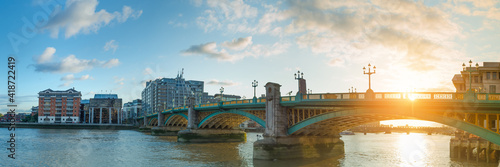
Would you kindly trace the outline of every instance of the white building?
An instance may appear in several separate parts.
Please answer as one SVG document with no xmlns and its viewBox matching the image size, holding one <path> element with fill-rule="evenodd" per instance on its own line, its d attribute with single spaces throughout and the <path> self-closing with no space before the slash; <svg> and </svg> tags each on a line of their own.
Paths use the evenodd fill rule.
<svg viewBox="0 0 500 167">
<path fill-rule="evenodd" d="M 131 123 L 135 118 L 139 116 L 143 116 L 143 113 L 141 112 L 142 104 L 142 100 L 140 99 L 136 99 L 131 102 L 125 103 L 123 106 L 123 111 L 125 116 L 124 116 L 127 121 L 127 123 Z"/>
<path fill-rule="evenodd" d="M 188 104 L 188 99 L 194 97 L 195 99 L 195 104 L 199 104 L 216 101 L 213 96 L 209 96 L 207 92 L 204 92 L 204 81 L 186 80 L 183 77 L 183 71 L 177 75 L 177 78 L 164 78 L 152 80 L 146 82 L 146 86 L 142 92 L 142 112 L 148 115 L 173 108 L 183 106 Z"/>
<path fill-rule="evenodd" d="M 472 69 L 468 66 L 459 74 L 455 74 L 452 80 L 457 92 L 465 92 L 472 87 L 472 90 L 482 93 L 500 93 L 500 62 L 483 62 L 483 66 L 478 66 L 477 68 L 472 64 Z M 469 71 L 473 71 L 471 73 L 471 79 L 469 76 Z"/>
</svg>

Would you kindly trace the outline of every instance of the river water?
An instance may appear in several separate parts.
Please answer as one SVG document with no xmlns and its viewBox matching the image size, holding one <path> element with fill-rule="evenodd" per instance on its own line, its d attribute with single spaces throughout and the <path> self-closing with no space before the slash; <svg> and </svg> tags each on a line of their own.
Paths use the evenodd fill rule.
<svg viewBox="0 0 500 167">
<path fill-rule="evenodd" d="M 56 129 L 16 129 L 16 151 L 15 160 L 8 158 L 9 151 L 7 150 L 10 131 L 3 127 L 0 131 L 1 149 L 0 154 L 0 166 L 131 166 L 274 166 L 381 166 L 385 167 L 390 166 L 497 166 L 497 164 L 491 164 L 471 162 L 461 162 L 450 160 L 449 155 L 449 144 L 450 136 L 418 134 L 370 134 L 364 135 L 360 134 L 341 137 L 345 144 L 345 155 L 327 159 L 297 160 L 256 161 L 252 160 L 253 144 L 257 139 L 257 133 L 247 133 L 247 142 L 237 143 L 214 143 L 198 144 L 176 143 L 176 137 L 154 136 L 145 133 L 129 130 L 88 130 Z"/>
</svg>

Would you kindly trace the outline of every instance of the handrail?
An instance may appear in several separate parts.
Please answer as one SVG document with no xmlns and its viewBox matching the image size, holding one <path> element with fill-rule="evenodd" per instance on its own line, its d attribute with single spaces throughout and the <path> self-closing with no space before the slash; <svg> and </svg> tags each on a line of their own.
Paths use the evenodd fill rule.
<svg viewBox="0 0 500 167">
<path fill-rule="evenodd" d="M 417 99 L 428 100 L 464 100 L 465 93 L 449 92 L 374 92 L 374 100 L 413 100 Z M 291 102 L 305 100 L 311 101 L 312 100 L 365 100 L 366 93 L 347 93 L 325 93 L 305 94 L 298 96 L 282 96 L 280 100 L 283 102 Z M 208 103 L 195 105 L 195 108 L 211 107 L 218 106 L 237 105 L 248 104 L 265 103 L 267 99 L 263 98 L 258 98 L 254 103 L 253 99 L 247 99 L 227 101 L 218 102 L 212 103 Z M 491 101 L 495 103 L 500 102 L 500 93 L 475 93 L 474 99 L 481 101 Z M 164 112 L 173 112 L 173 110 L 188 109 L 188 106 L 181 106 L 172 109 L 161 111 Z M 154 113 L 146 116 L 149 117 L 158 113 Z"/>
</svg>

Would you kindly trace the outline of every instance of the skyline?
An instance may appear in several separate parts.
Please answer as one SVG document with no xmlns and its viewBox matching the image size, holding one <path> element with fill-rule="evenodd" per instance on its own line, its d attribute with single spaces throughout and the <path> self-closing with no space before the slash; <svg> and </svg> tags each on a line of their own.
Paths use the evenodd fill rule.
<svg viewBox="0 0 500 167">
<path fill-rule="evenodd" d="M 298 70 L 304 73 L 308 88 L 315 93 L 327 93 L 346 92 L 353 86 L 360 92 L 365 92 L 368 87 L 368 77 L 361 72 L 369 63 L 377 67 L 377 73 L 372 76 L 372 89 L 376 92 L 414 91 L 455 91 L 451 80 L 470 59 L 475 63 L 500 61 L 500 49 L 494 46 L 500 36 L 500 4 L 496 1 L 410 1 L 402 0 L 389 4 L 377 1 L 275 1 L 271 2 L 249 1 L 151 1 L 144 3 L 133 1 L 110 2 L 93 0 L 83 1 L 67 1 L 36 0 L 2 3 L 8 9 L 1 11 L 6 23 L 0 30 L 4 37 L 0 41 L 1 55 L 16 55 L 17 68 L 16 99 L 21 113 L 37 105 L 37 93 L 45 89 L 64 90 L 74 87 L 82 93 L 82 99 L 88 99 L 102 90 L 112 91 L 126 102 L 141 98 L 140 94 L 146 81 L 162 77 L 173 78 L 184 68 L 184 79 L 205 81 L 205 91 L 212 95 L 218 93 L 221 86 L 225 89 L 224 93 L 240 95 L 249 98 L 253 97 L 252 80 L 258 80 L 257 96 L 263 93 L 263 87 L 268 81 L 281 84 L 282 96 L 290 91 L 297 92 L 297 84 L 292 75 Z M 6 114 L 7 97 L 5 88 L 1 94 L 1 113 Z M 33 19 L 49 18 L 40 24 L 33 23 Z M 27 27 L 37 27 L 35 32 L 25 31 Z M 8 64 L 5 57 L 0 63 Z"/>
</svg>

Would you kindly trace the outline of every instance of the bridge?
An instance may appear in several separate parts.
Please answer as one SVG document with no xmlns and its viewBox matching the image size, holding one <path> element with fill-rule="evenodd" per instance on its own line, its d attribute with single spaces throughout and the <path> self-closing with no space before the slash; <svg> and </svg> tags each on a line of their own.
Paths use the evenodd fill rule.
<svg viewBox="0 0 500 167">
<path fill-rule="evenodd" d="M 152 131 L 178 136 L 178 142 L 217 142 L 244 141 L 246 137 L 245 133 L 238 129 L 238 125 L 246 120 L 251 119 L 265 128 L 264 139 L 254 142 L 254 159 L 269 159 L 308 158 L 338 155 L 344 153 L 343 143 L 340 139 L 339 132 L 360 125 L 376 121 L 406 119 L 410 119 L 431 121 L 454 127 L 478 136 L 500 146 L 499 122 L 500 118 L 500 94 L 477 93 L 471 92 L 464 93 L 446 92 L 376 92 L 368 91 L 364 93 L 337 93 L 307 94 L 299 93 L 295 96 L 281 96 L 279 84 L 269 82 L 265 85 L 266 97 L 261 99 L 249 99 L 194 105 L 194 99 L 190 99 L 189 105 L 164 111 L 139 118 L 140 123 L 148 127 L 155 127 Z"/>
</svg>

